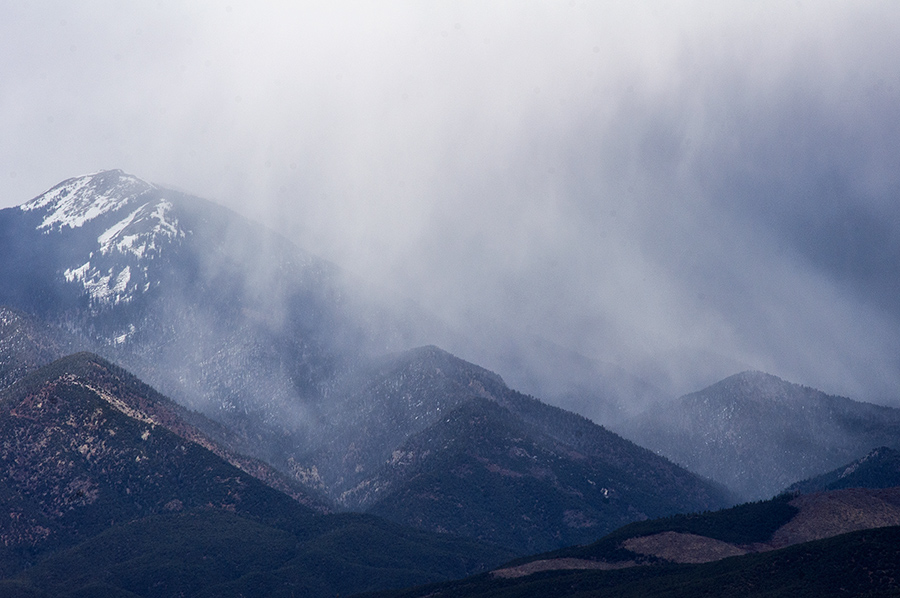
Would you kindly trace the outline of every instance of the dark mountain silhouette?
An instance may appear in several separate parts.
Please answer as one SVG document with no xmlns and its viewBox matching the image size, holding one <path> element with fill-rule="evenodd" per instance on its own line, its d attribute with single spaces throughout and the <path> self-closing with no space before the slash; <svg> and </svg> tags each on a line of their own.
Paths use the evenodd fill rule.
<svg viewBox="0 0 900 598">
<path fill-rule="evenodd" d="M 724 484 L 748 500 L 770 497 L 798 480 L 822 473 L 865 455 L 874 448 L 881 446 L 896 447 L 900 439 L 900 410 L 828 395 L 814 389 L 786 382 L 774 376 L 758 372 L 746 372 L 728 378 L 701 391 L 684 396 L 671 404 L 649 410 L 630 421 L 622 430 L 627 437 L 664 455 L 693 471 Z"/>
<path fill-rule="evenodd" d="M 886 447 L 881 447 L 873 450 L 864 457 L 827 473 L 793 484 L 786 491 L 793 492 L 807 493 L 848 488 L 888 488 L 900 486 L 900 452 Z"/>
</svg>

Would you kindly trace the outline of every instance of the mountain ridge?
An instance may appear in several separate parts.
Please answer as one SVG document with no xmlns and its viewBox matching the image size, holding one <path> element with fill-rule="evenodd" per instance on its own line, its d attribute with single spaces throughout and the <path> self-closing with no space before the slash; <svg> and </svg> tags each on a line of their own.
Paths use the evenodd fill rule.
<svg viewBox="0 0 900 598">
<path fill-rule="evenodd" d="M 583 417 L 546 404 L 508 388 L 499 376 L 433 346 L 395 355 L 388 370 L 402 375 L 388 376 L 369 404 L 390 405 L 413 399 L 422 407 L 409 412 L 416 421 L 401 443 L 385 445 L 380 463 L 357 466 L 357 482 L 345 485 L 340 500 L 404 524 L 449 531 L 499 543 L 522 552 L 583 541 L 634 519 L 682 510 L 702 510 L 734 503 L 727 490 L 709 483 Z M 359 432 L 350 427 L 344 449 L 337 448 L 335 455 L 342 462 L 359 454 L 379 454 L 365 445 L 365 429 L 378 421 L 366 410 L 353 409 L 364 421 Z M 398 416 L 388 411 L 389 425 L 382 427 L 397 428 Z"/>
<path fill-rule="evenodd" d="M 539 339 L 511 343 L 487 333 L 483 326 L 463 333 L 410 304 L 389 296 L 376 299 L 337 267 L 305 251 L 283 237 L 227 209 L 188 194 L 143 181 L 118 169 L 70 178 L 26 203 L 30 211 L 14 208 L 0 210 L 0 252 L 15 259 L 0 265 L 0 276 L 13 282 L 0 291 L 0 304 L 11 305 L 80 332 L 95 341 L 88 348 L 127 367 L 179 402 L 194 401 L 190 407 L 209 411 L 209 387 L 217 385 L 227 390 L 234 408 L 241 409 L 262 402 L 249 385 L 228 380 L 226 374 L 237 365 L 234 357 L 205 350 L 210 343 L 245 342 L 248 354 L 264 352 L 273 345 L 270 329 L 291 329 L 300 368 L 273 369 L 255 381 L 284 407 L 289 396 L 311 396 L 323 393 L 349 347 L 359 347 L 370 356 L 435 343 L 515 378 L 517 386 L 567 408 L 577 407 L 600 423 L 617 418 L 622 402 L 642 401 L 658 392 L 614 367 L 594 362 Z M 154 368 L 148 355 L 162 341 L 187 353 L 201 354 L 206 367 L 185 371 L 181 362 L 167 363 L 165 370 L 179 372 L 171 376 Z M 66 197 L 94 198 L 97 205 L 80 206 L 91 218 L 78 213 L 65 217 L 70 207 L 58 195 L 70 188 Z M 221 327 L 220 313 L 234 320 L 239 339 L 214 338 Z M 202 339 L 183 339 L 175 332 L 192 321 L 206 330 Z M 330 354 L 324 363 L 304 363 L 304 354 Z M 560 375 L 561 363 L 578 363 Z M 280 349 L 267 355 L 269 363 L 277 360 Z M 123 197 L 113 206 L 118 186 Z M 146 333 L 155 328 L 162 340 Z M 196 309 L 204 301 L 213 309 Z M 159 300 L 162 291 L 169 296 L 168 302 Z M 162 214 L 156 207 L 170 205 Z M 61 246 L 55 238 L 66 237 Z"/>
<path fill-rule="evenodd" d="M 787 492 L 810 493 L 847 488 L 886 488 L 900 486 L 900 451 L 882 446 L 871 451 L 862 458 L 815 477 L 800 481 L 787 488 Z"/>
</svg>

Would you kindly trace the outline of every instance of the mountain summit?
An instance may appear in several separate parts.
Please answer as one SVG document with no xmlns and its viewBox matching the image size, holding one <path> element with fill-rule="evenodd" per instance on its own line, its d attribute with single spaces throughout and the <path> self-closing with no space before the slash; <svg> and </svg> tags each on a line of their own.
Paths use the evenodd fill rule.
<svg viewBox="0 0 900 598">
<path fill-rule="evenodd" d="M 0 277 L 6 282 L 0 289 L 0 302 L 34 315 L 82 339 L 83 347 L 124 365 L 179 402 L 224 420 L 231 413 L 270 413 L 322 394 L 319 387 L 348 352 L 339 340 L 352 336 L 350 318 L 341 313 L 341 288 L 334 267 L 303 252 L 279 236 L 223 208 L 194 197 L 147 183 L 116 169 L 69 179 L 17 208 L 0 210 Z"/>
<path fill-rule="evenodd" d="M 19 207 L 23 212 L 35 212 L 43 217 L 38 229 L 59 230 L 65 227 L 77 228 L 109 212 L 115 212 L 127 206 L 141 202 L 146 207 L 147 194 L 153 190 L 154 186 L 119 170 L 111 170 L 75 177 L 62 182 L 43 194 Z"/>
<path fill-rule="evenodd" d="M 66 281 L 81 287 L 95 310 L 110 304 L 127 303 L 157 284 L 147 263 L 162 256 L 167 245 L 184 238 L 185 234 L 174 214 L 174 206 L 160 189 L 123 172 L 114 170 L 69 179 L 20 207 L 22 211 L 40 219 L 37 230 L 46 233 L 65 233 L 67 229 L 85 229 L 83 251 L 72 254 L 70 264 L 62 273 Z M 89 241 L 97 235 L 92 247 Z"/>
</svg>

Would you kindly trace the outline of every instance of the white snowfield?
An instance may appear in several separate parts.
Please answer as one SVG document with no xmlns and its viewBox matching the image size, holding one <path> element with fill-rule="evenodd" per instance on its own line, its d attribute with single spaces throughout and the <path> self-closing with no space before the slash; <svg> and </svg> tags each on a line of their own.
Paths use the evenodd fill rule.
<svg viewBox="0 0 900 598">
<path fill-rule="evenodd" d="M 153 186 L 131 175 L 119 173 L 117 184 L 100 192 L 97 187 L 109 180 L 109 176 L 104 176 L 112 173 L 98 172 L 70 179 L 19 207 L 24 211 L 47 209 L 47 214 L 37 229 L 51 231 L 55 226 L 59 229 L 64 227 L 77 228 L 94 219 L 110 211 L 119 209 Z"/>
<path fill-rule="evenodd" d="M 132 301 L 138 293 L 145 292 L 151 287 L 145 261 L 158 256 L 168 244 L 185 236 L 185 231 L 181 229 L 172 203 L 158 194 L 146 194 L 156 187 L 133 176 L 117 171 L 94 173 L 70 179 L 21 206 L 22 211 L 44 210 L 45 216 L 37 228 L 47 234 L 61 231 L 67 227 L 74 230 L 99 217 L 128 209 L 128 214 L 110 226 L 96 238 L 96 248 L 87 255 L 72 256 L 75 265 L 65 270 L 63 276 L 67 282 L 81 284 L 95 307 L 109 306 Z"/>
<path fill-rule="evenodd" d="M 178 221 L 173 212 L 173 206 L 167 199 L 161 199 L 155 202 L 149 202 L 144 204 L 125 218 L 112 226 L 98 237 L 101 255 L 107 255 L 114 252 L 126 254 L 130 253 L 139 259 L 160 248 L 156 241 L 169 240 L 184 237 L 184 231 L 179 229 Z"/>
</svg>

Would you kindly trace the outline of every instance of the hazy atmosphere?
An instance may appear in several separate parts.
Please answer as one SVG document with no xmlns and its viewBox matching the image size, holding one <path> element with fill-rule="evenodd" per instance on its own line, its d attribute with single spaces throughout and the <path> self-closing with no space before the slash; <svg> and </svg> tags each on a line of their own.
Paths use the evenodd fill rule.
<svg viewBox="0 0 900 598">
<path fill-rule="evenodd" d="M 0 0 L 0 208 L 21 204 L 68 177 L 116 167 L 151 182 L 198 194 L 271 226 L 307 250 L 331 260 L 367 283 L 406 296 L 461 328 L 540 336 L 589 357 L 620 365 L 674 393 L 690 392 L 743 369 L 758 369 L 826 391 L 897 406 L 900 398 L 900 5 L 890 2 L 621 3 L 607 2 L 481 3 L 15 2 Z"/>
</svg>

